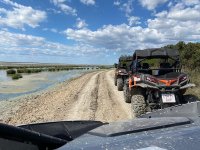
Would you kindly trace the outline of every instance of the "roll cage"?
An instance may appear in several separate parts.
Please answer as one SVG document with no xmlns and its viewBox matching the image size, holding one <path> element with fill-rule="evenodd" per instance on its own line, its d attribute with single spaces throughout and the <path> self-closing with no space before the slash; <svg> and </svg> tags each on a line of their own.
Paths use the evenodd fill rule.
<svg viewBox="0 0 200 150">
<path fill-rule="evenodd" d="M 131 65 L 127 63 L 132 62 L 133 58 L 132 56 L 122 56 L 119 58 L 118 67 L 116 68 L 120 69 L 118 68 L 122 68 L 126 69 L 128 65 Z M 124 65 L 125 65 L 125 66 L 124 67 Z"/>
<path fill-rule="evenodd" d="M 141 72 L 151 74 L 153 70 L 158 70 L 158 68 L 160 72 L 164 72 L 159 75 L 164 74 L 171 71 L 175 72 L 179 72 L 181 71 L 180 58 L 178 50 L 174 49 L 160 48 L 155 48 L 153 49 L 135 50 L 134 54 L 133 55 L 133 60 L 131 65 L 130 68 L 132 71 L 133 72 Z M 141 62 L 145 62 L 143 61 L 148 60 L 151 59 L 162 59 L 162 63 L 160 63 L 160 67 L 155 69 L 156 68 L 149 68 L 149 64 L 147 63 L 143 63 L 143 66 L 141 66 Z M 173 63 L 170 66 L 169 60 L 172 60 Z M 166 71 L 167 70 L 169 71 Z"/>
</svg>

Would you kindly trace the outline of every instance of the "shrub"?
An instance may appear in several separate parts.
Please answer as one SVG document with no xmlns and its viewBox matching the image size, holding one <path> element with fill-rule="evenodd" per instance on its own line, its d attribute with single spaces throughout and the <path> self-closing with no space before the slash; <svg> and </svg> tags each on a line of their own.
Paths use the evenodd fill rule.
<svg viewBox="0 0 200 150">
<path fill-rule="evenodd" d="M 15 80 L 16 80 L 23 77 L 21 74 L 17 73 L 17 74 L 12 75 L 12 79 Z"/>
<path fill-rule="evenodd" d="M 17 69 L 17 73 L 26 73 L 27 68 L 26 70 L 26 68 L 21 68 L 23 69 Z"/>
<path fill-rule="evenodd" d="M 48 68 L 48 71 L 52 72 L 57 70 L 54 68 Z"/>
<path fill-rule="evenodd" d="M 16 74 L 16 70 L 12 69 L 8 69 L 10 70 L 7 70 L 7 74 Z"/>
<path fill-rule="evenodd" d="M 38 73 L 42 71 L 42 69 L 30 69 L 25 68 L 21 69 L 17 69 L 17 72 L 20 73 Z"/>
</svg>

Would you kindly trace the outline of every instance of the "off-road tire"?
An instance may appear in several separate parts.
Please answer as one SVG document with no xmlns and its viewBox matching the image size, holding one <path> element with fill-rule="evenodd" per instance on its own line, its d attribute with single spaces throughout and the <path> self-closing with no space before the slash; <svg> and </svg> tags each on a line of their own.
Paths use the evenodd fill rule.
<svg viewBox="0 0 200 150">
<path fill-rule="evenodd" d="M 128 90 L 129 90 L 127 86 L 128 85 L 124 85 L 123 89 L 124 99 L 126 103 L 131 103 L 131 96 Z"/>
<path fill-rule="evenodd" d="M 117 79 L 115 75 L 114 80 L 114 85 L 117 86 Z"/>
<path fill-rule="evenodd" d="M 117 87 L 118 91 L 123 91 L 123 79 L 122 78 L 118 78 L 117 81 Z"/>
<path fill-rule="evenodd" d="M 133 117 L 137 117 L 141 115 L 146 113 L 147 106 L 146 105 L 145 98 L 141 89 L 137 89 L 137 91 L 135 88 L 134 95 L 132 95 L 131 100 L 132 118 Z"/>
</svg>

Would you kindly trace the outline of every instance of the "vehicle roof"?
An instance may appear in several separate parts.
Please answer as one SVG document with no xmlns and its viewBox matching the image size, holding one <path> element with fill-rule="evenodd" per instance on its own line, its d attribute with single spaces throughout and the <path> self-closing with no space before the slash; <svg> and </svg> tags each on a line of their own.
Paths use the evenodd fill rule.
<svg viewBox="0 0 200 150">
<path fill-rule="evenodd" d="M 119 62 L 124 61 L 132 61 L 132 56 L 122 56 L 119 58 Z"/>
<path fill-rule="evenodd" d="M 161 48 L 150 48 L 152 49 L 136 50 L 135 51 L 133 55 L 134 58 L 147 58 L 145 57 L 152 58 L 162 58 L 175 57 L 179 57 L 179 51 L 177 49 Z"/>
</svg>

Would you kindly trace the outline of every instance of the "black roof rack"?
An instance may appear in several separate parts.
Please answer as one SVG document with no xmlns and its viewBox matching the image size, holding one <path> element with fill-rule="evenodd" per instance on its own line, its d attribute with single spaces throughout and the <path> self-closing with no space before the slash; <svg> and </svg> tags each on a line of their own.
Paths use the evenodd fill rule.
<svg viewBox="0 0 200 150">
<path fill-rule="evenodd" d="M 132 59 L 132 56 L 122 56 L 119 58 L 119 62 L 124 61 L 132 61 L 133 57 Z"/>
<path fill-rule="evenodd" d="M 176 49 L 160 48 L 152 48 L 152 49 L 136 50 L 135 51 L 133 55 L 134 58 L 145 58 L 147 57 L 152 58 L 150 57 L 155 58 L 160 58 L 175 57 L 179 57 L 179 51 Z"/>
</svg>

